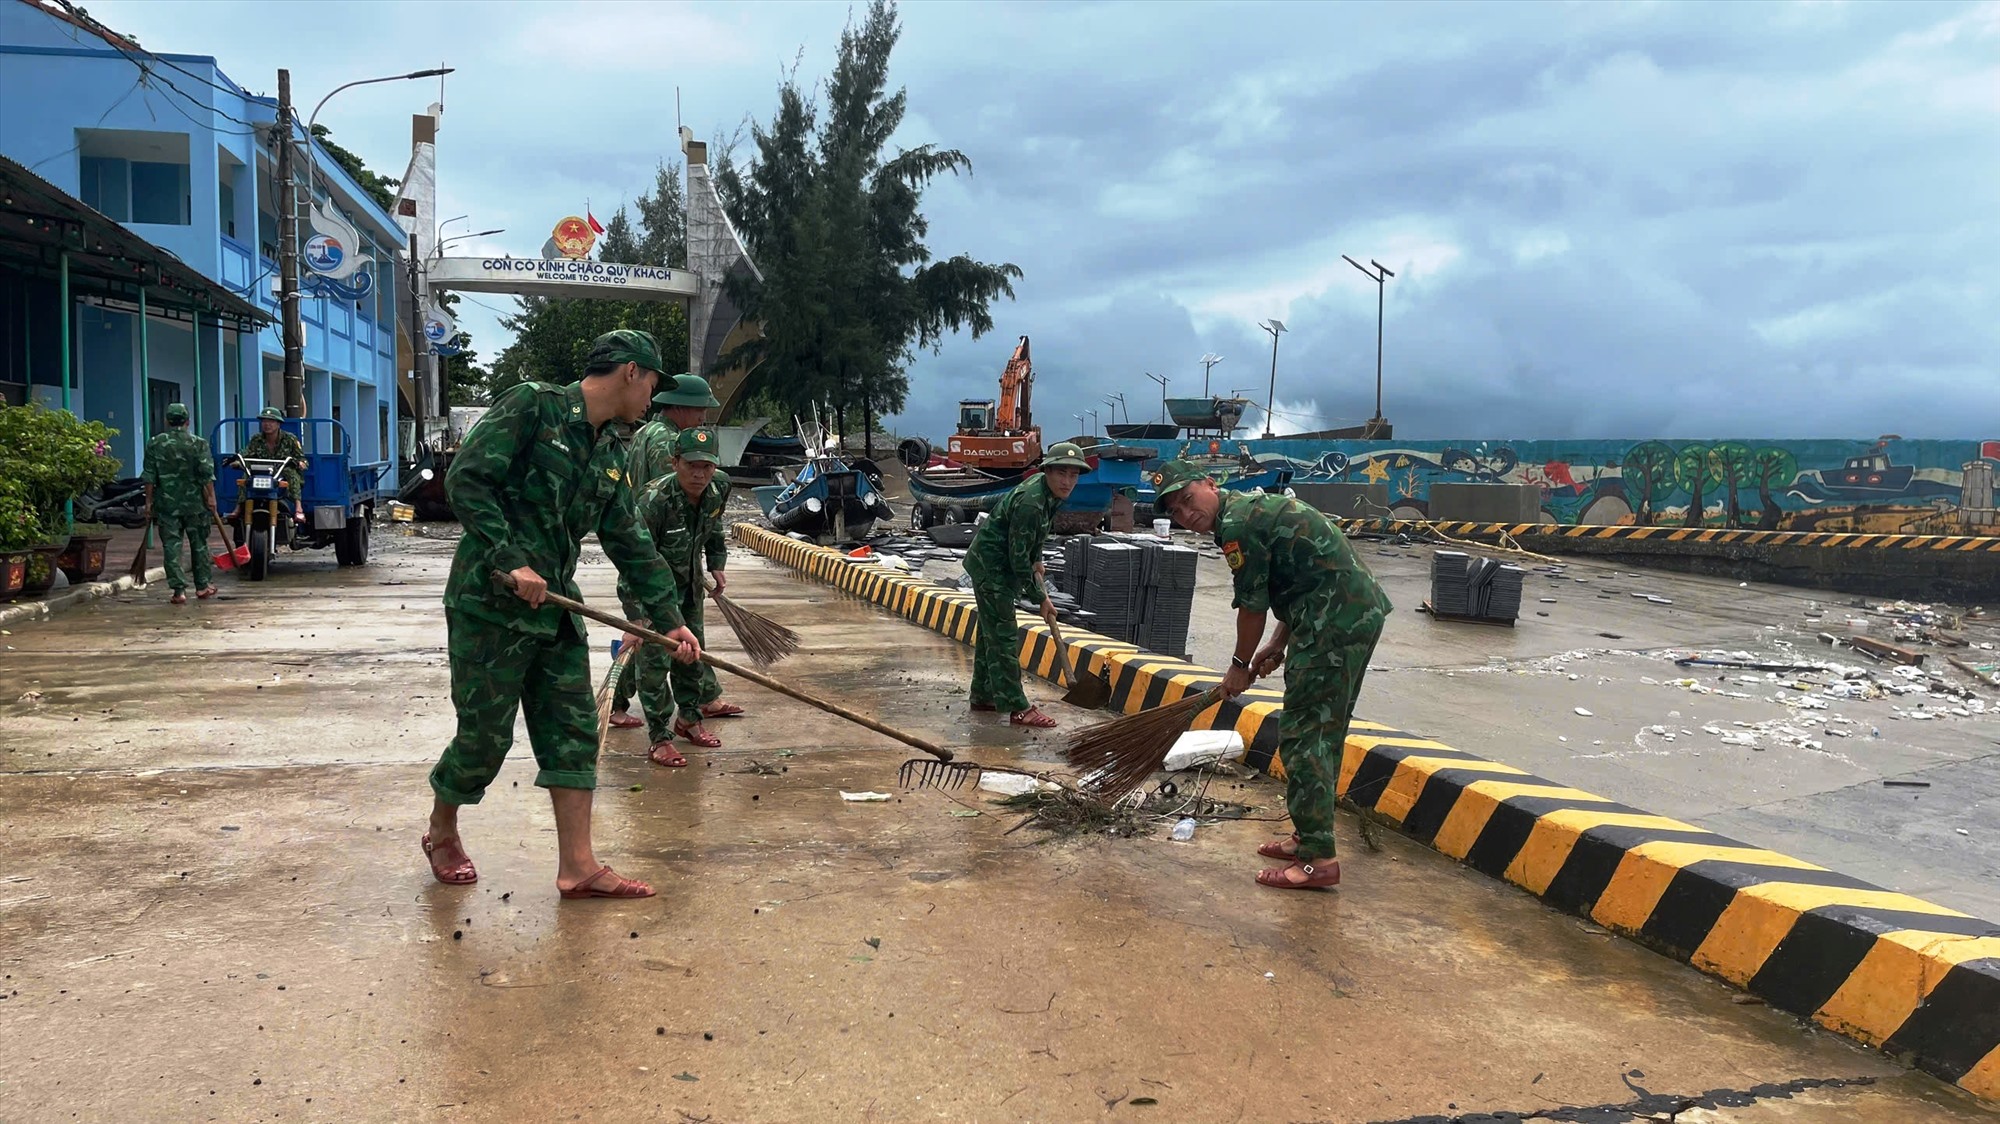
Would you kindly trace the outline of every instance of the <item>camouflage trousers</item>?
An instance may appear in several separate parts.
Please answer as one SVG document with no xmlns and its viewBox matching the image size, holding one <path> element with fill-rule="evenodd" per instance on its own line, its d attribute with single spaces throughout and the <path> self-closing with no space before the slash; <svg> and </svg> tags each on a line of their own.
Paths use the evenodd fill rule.
<svg viewBox="0 0 2000 1124">
<path fill-rule="evenodd" d="M 1287 807 L 1299 837 L 1298 855 L 1304 861 L 1335 857 L 1334 821 L 1342 759 L 1354 705 L 1380 632 L 1318 654 L 1302 667 L 1292 661 L 1303 654 L 1288 652 L 1284 684 L 1284 708 L 1281 715 L 1279 755 L 1287 780 Z"/>
<path fill-rule="evenodd" d="M 157 514 L 155 518 L 167 581 L 171 589 L 176 592 L 205 589 L 212 581 L 211 560 L 208 546 L 210 527 L 208 513 L 204 511 L 198 514 L 182 516 Z M 179 555 L 183 544 L 188 548 L 193 579 L 182 566 Z"/>
<path fill-rule="evenodd" d="M 429 776 L 438 800 L 453 805 L 478 804 L 513 746 L 516 712 L 524 712 L 531 746 L 539 768 L 534 784 L 542 787 L 592 789 L 596 782 L 597 724 L 586 642 L 572 616 L 565 615 L 555 637 L 535 636 L 446 608 L 452 697 L 457 716 L 457 731 Z"/>
<path fill-rule="evenodd" d="M 1012 590 L 974 585 L 978 624 L 974 644 L 974 667 L 969 700 L 974 704 L 990 704 L 1003 713 L 1014 713 L 1027 709 L 1029 702 L 1022 685 L 1017 614 Z"/>
<path fill-rule="evenodd" d="M 704 663 L 684 664 L 673 660 L 671 654 L 657 644 L 643 644 L 621 674 L 615 690 L 613 710 L 625 709 L 636 692 L 647 719 L 650 740 L 654 742 L 671 739 L 677 707 L 682 721 L 692 724 L 700 721 L 700 707 L 721 698 L 722 692 L 713 669 Z M 684 597 L 680 610 L 687 626 L 705 648 L 706 642 L 703 607 L 706 597 L 698 592 L 691 598 Z"/>
</svg>

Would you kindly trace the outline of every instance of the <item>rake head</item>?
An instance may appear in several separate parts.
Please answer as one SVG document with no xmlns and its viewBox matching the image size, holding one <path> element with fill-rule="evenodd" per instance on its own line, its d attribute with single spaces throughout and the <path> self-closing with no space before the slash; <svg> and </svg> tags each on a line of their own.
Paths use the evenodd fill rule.
<svg viewBox="0 0 2000 1124">
<path fill-rule="evenodd" d="M 921 787 L 932 787 L 944 790 L 956 790 L 976 782 L 985 769 L 976 762 L 946 762 L 928 758 L 914 758 L 905 761 L 898 771 L 898 784 L 907 789 Z"/>
</svg>

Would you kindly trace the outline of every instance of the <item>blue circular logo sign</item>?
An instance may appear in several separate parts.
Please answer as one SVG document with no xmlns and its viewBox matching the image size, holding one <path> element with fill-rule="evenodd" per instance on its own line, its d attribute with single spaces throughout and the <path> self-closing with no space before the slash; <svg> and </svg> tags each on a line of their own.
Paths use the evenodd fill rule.
<svg viewBox="0 0 2000 1124">
<path fill-rule="evenodd" d="M 424 325 L 424 331 L 426 338 L 435 343 L 440 343 L 446 340 L 448 333 L 447 326 L 440 320 L 433 318 L 426 318 Z"/>
<path fill-rule="evenodd" d="M 317 272 L 330 273 L 337 270 L 346 257 L 345 250 L 336 238 L 323 234 L 316 234 L 305 243 L 304 254 L 309 268 Z"/>
</svg>

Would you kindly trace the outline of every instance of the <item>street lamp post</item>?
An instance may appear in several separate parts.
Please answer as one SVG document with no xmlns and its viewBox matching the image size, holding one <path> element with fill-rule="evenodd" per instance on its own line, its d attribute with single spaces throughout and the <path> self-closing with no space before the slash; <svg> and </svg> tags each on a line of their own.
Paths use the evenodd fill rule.
<svg viewBox="0 0 2000 1124">
<path fill-rule="evenodd" d="M 291 99 L 289 70 L 280 69 L 276 128 L 278 172 L 284 212 L 280 229 L 280 293 L 284 349 L 283 384 L 286 412 L 296 418 L 304 415 L 303 333 L 300 304 L 301 300 L 299 258 L 301 217 L 293 155 L 295 114 Z M 313 155 L 313 129 L 318 113 L 332 96 L 355 86 L 441 76 L 452 72 L 452 68 L 433 68 L 404 74 L 359 80 L 343 84 L 321 99 L 309 116 L 306 127 L 305 172 L 308 201 L 312 199 L 316 161 Z M 421 342 L 413 339 L 413 349 Z"/>
<path fill-rule="evenodd" d="M 1155 375 L 1147 371 L 1145 376 L 1158 383 L 1162 390 L 1162 412 L 1161 421 L 1163 425 L 1168 421 L 1167 398 L 1167 390 L 1169 381 L 1167 377 Z"/>
<path fill-rule="evenodd" d="M 1279 335 L 1287 330 L 1284 322 L 1274 319 L 1258 325 L 1271 335 L 1273 342 L 1270 382 L 1265 406 L 1266 416 L 1266 430 L 1264 436 L 1268 440 L 1274 436 L 1272 411 L 1275 403 L 1275 376 Z"/>
<path fill-rule="evenodd" d="M 505 233 L 505 228 L 496 228 L 489 230 L 469 233 L 439 240 L 433 250 L 431 257 L 436 258 L 442 258 L 444 247 L 455 242 Z"/>
<path fill-rule="evenodd" d="M 1393 272 L 1371 258 L 1369 264 L 1374 267 L 1374 272 L 1343 253 L 1344 260 L 1378 284 L 1378 333 L 1376 395 L 1374 421 L 1378 426 L 1382 419 L 1382 383 L 1383 323 L 1385 280 L 1394 276 Z"/>
<path fill-rule="evenodd" d="M 1207 398 L 1210 394 L 1209 382 L 1210 374 L 1213 367 L 1223 361 L 1225 357 L 1212 353 L 1203 355 L 1200 361 L 1204 367 L 1204 383 L 1203 396 Z"/>
</svg>

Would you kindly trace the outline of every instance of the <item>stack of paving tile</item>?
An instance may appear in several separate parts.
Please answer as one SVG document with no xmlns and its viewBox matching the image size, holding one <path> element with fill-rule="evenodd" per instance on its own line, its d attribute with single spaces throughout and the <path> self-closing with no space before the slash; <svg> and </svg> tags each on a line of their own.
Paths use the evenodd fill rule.
<svg viewBox="0 0 2000 1124">
<path fill-rule="evenodd" d="M 1089 542 L 1084 549 L 1086 557 L 1083 590 L 1080 599 L 1084 609 L 1093 614 L 1097 633 L 1131 642 L 1140 610 L 1141 566 L 1145 551 L 1138 547 L 1114 541 L 1110 542 Z"/>
<path fill-rule="evenodd" d="M 1148 650 L 1169 655 L 1185 655 L 1190 624 L 1198 553 L 1186 547 L 1149 545 L 1144 547 L 1141 601 L 1133 643 Z"/>
<path fill-rule="evenodd" d="M 1433 553 L 1431 606 L 1440 616 L 1511 621 L 1518 618 L 1524 574 L 1520 567 L 1485 558 L 1472 558 L 1459 551 L 1437 551 Z"/>
</svg>

